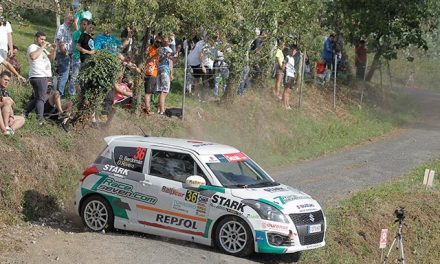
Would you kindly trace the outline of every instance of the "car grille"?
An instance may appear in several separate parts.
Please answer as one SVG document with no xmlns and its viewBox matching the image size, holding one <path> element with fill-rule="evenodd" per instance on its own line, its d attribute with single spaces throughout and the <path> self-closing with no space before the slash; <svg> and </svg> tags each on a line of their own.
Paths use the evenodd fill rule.
<svg viewBox="0 0 440 264">
<path fill-rule="evenodd" d="M 301 245 L 309 245 L 323 242 L 324 236 L 324 232 L 325 228 L 324 217 L 322 211 L 316 211 L 316 212 L 296 214 L 291 214 L 289 215 L 292 220 L 296 226 Z M 318 233 L 308 234 L 308 226 L 317 224 L 321 224 L 321 232 Z"/>
</svg>

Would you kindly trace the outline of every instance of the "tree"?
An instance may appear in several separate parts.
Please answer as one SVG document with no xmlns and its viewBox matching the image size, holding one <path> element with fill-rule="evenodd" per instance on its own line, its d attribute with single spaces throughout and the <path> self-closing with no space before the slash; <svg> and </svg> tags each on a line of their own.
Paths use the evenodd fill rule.
<svg viewBox="0 0 440 264">
<path fill-rule="evenodd" d="M 324 23 L 328 28 L 337 32 L 340 31 L 349 43 L 356 45 L 361 39 L 365 39 L 368 44 L 369 51 L 374 53 L 373 61 L 370 69 L 366 76 L 366 80 L 370 81 L 382 58 L 389 60 L 397 58 L 398 51 L 411 46 L 427 50 L 428 48 L 425 36 L 434 30 L 438 24 L 439 4 L 437 0 L 390 0 L 386 1 L 380 0 L 333 0 L 326 2 L 325 16 Z"/>
</svg>

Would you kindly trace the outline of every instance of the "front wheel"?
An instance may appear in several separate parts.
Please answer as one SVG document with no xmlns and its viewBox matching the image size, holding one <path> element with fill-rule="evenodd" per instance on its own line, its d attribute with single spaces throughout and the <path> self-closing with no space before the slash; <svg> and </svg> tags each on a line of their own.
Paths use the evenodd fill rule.
<svg viewBox="0 0 440 264">
<path fill-rule="evenodd" d="M 228 216 L 220 221 L 216 229 L 216 233 L 215 240 L 217 246 L 223 251 L 231 255 L 242 257 L 250 255 L 253 251 L 253 238 L 252 233 L 248 225 L 245 221 L 238 217 L 232 216 Z"/>
<path fill-rule="evenodd" d="M 93 231 L 98 232 L 104 230 L 108 230 L 113 228 L 114 217 L 112 209 L 107 200 L 102 197 L 97 195 L 94 195 L 87 198 L 83 203 L 81 207 L 81 217 L 84 225 Z"/>
</svg>

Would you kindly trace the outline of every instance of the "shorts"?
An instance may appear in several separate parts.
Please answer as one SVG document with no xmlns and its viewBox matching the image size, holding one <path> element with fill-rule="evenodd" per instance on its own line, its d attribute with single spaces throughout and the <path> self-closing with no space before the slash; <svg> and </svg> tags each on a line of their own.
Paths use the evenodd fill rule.
<svg viewBox="0 0 440 264">
<path fill-rule="evenodd" d="M 192 76 L 196 79 L 198 79 L 204 76 L 205 74 L 202 70 L 201 65 L 192 66 L 191 64 L 191 67 L 193 71 Z"/>
<path fill-rule="evenodd" d="M 284 72 L 282 68 L 280 67 L 278 63 L 275 63 L 272 70 L 272 78 L 276 78 L 279 75 L 284 75 Z"/>
<path fill-rule="evenodd" d="M 169 73 L 165 72 L 161 72 L 163 73 L 160 73 L 159 80 L 158 92 L 162 92 L 169 93 L 170 89 L 170 77 Z"/>
<path fill-rule="evenodd" d="M 294 80 L 297 78 L 289 76 L 285 76 L 284 80 L 284 84 L 285 88 L 292 89 L 293 89 L 293 87 L 296 81 Z"/>
<path fill-rule="evenodd" d="M 145 93 L 150 94 L 156 92 L 157 88 L 157 77 L 150 76 L 146 76 L 144 79 L 144 89 Z"/>
</svg>

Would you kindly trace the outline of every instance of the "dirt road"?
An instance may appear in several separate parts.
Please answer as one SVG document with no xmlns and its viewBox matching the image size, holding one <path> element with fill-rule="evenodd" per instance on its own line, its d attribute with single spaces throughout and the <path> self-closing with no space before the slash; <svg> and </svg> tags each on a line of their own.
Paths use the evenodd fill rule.
<svg viewBox="0 0 440 264">
<path fill-rule="evenodd" d="M 77 217 L 65 215 L 53 221 L 44 221 L 44 226 L 40 223 L 13 227 L 0 226 L 0 233 L 4 234 L 0 239 L 0 244 L 11 243 L 18 245 L 17 250 L 0 257 L 0 263 L 169 263 L 273 263 L 289 262 L 289 257 L 274 255 L 255 255 L 247 259 L 236 258 L 223 254 L 212 248 L 185 242 L 146 235 L 125 232 L 102 234 L 85 232 Z M 272 174 L 277 181 L 298 187 L 318 199 L 324 206 L 356 191 L 400 176 L 415 167 L 440 155 L 440 95 L 425 91 L 408 91 L 413 99 L 422 106 L 421 116 L 415 124 L 368 143 L 361 145 L 311 161 L 273 171 Z"/>
</svg>

